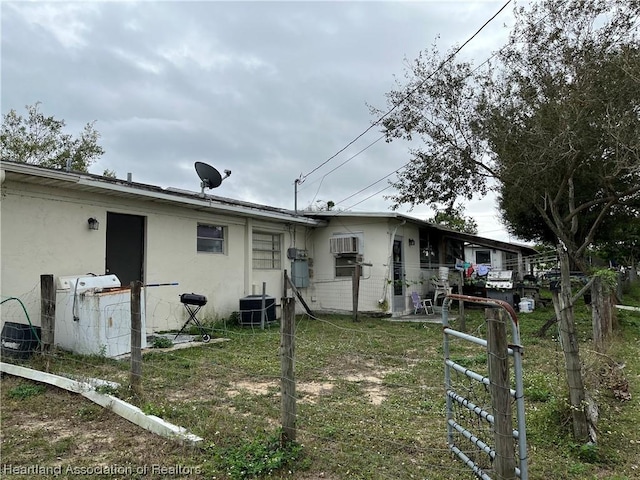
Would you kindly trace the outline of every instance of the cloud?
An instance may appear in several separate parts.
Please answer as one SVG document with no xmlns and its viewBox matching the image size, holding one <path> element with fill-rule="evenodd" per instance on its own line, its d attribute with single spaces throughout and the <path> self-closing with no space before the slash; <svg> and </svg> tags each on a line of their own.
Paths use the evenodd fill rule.
<svg viewBox="0 0 640 480">
<path fill-rule="evenodd" d="M 294 208 L 294 179 L 313 172 L 300 187 L 298 200 L 301 208 L 321 200 L 341 201 L 359 211 L 385 211 L 391 203 L 384 198 L 393 190 L 383 190 L 395 176 L 383 178 L 409 161 L 408 143 L 376 141 L 381 133 L 374 128 L 323 167 L 317 168 L 372 124 L 368 104 L 385 108 L 385 93 L 394 88 L 395 77 L 402 78 L 404 66 L 436 40 L 444 50 L 468 37 L 503 4 L 492 1 L 436 2 L 170 2 L 104 2 L 2 2 L 2 111 L 42 101 L 42 112 L 66 120 L 71 133 L 79 132 L 84 124 L 95 119 L 105 153 L 91 171 L 115 170 L 122 179 L 130 171 L 136 181 L 199 191 L 199 182 L 192 164 L 202 160 L 221 170 L 230 169 L 234 172 L 214 194 L 287 208 Z M 462 53 L 481 63 L 506 35 L 501 21 L 508 21 L 508 14 L 476 39 Z M 483 203 L 478 215 L 489 212 L 490 205 Z M 431 213 L 427 205 L 413 210 L 419 212 Z"/>
<path fill-rule="evenodd" d="M 99 4 L 88 2 L 84 4 L 78 3 L 58 3 L 36 2 L 26 2 L 19 4 L 7 2 L 6 7 L 22 18 L 34 35 L 39 36 L 43 32 L 50 35 L 64 48 L 78 49 L 86 46 L 88 42 L 86 37 L 90 29 L 90 22 L 99 14 L 100 8 Z"/>
</svg>

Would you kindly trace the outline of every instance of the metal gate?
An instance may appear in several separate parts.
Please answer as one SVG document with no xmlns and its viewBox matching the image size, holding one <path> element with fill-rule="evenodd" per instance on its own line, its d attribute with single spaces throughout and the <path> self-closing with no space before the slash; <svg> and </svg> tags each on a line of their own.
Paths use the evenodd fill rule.
<svg viewBox="0 0 640 480">
<path fill-rule="evenodd" d="M 501 479 L 528 479 L 527 452 L 523 387 L 522 354 L 517 317 L 512 305 L 500 300 L 449 294 L 443 303 L 442 314 L 444 345 L 447 429 L 447 440 L 449 448 L 476 476 L 484 480 Z M 466 303 L 481 304 L 491 308 L 486 310 L 487 340 L 451 328 L 449 324 L 449 306 L 452 300 Z M 484 354 L 468 355 L 478 345 L 484 347 Z M 508 342 L 507 323 L 512 327 L 511 343 Z M 513 364 L 513 375 L 508 374 L 511 359 Z M 515 402 L 515 415 L 512 407 Z"/>
</svg>

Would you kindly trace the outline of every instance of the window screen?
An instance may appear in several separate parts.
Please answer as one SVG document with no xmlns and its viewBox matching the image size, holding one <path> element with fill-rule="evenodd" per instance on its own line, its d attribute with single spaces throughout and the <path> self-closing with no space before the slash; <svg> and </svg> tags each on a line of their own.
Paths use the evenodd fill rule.
<svg viewBox="0 0 640 480">
<path fill-rule="evenodd" d="M 253 232 L 253 257 L 252 264 L 254 269 L 281 269 L 281 235 L 269 233 Z"/>
</svg>

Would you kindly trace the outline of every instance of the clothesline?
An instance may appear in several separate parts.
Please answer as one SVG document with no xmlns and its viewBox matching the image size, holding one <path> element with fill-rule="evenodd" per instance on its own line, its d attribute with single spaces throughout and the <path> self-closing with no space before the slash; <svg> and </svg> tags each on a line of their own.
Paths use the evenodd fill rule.
<svg viewBox="0 0 640 480">
<path fill-rule="evenodd" d="M 456 270 L 464 272 L 466 278 L 472 277 L 474 273 L 478 277 L 483 277 L 487 276 L 492 267 L 486 264 L 475 264 L 468 262 L 466 262 L 461 259 L 456 259 L 455 268 Z"/>
</svg>

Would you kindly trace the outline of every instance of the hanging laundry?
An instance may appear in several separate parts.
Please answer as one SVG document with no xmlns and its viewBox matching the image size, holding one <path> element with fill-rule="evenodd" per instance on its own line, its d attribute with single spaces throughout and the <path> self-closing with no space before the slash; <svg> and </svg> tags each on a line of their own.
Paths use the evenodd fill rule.
<svg viewBox="0 0 640 480">
<path fill-rule="evenodd" d="M 485 276 L 489 273 L 490 267 L 487 265 L 485 265 L 481 264 L 477 266 L 477 275 L 480 276 Z"/>
</svg>

